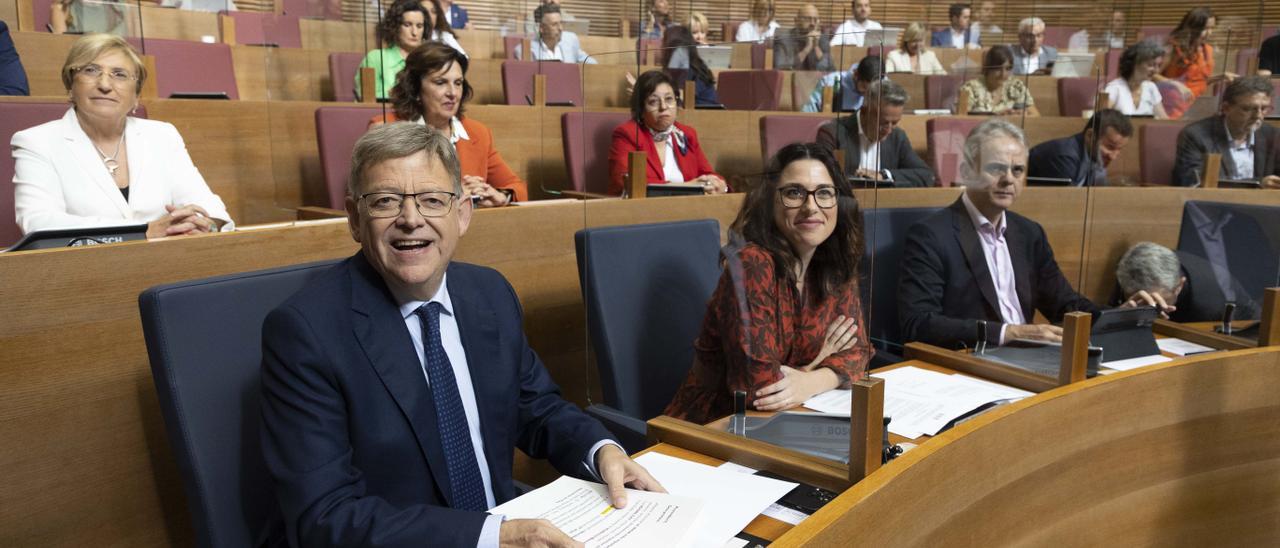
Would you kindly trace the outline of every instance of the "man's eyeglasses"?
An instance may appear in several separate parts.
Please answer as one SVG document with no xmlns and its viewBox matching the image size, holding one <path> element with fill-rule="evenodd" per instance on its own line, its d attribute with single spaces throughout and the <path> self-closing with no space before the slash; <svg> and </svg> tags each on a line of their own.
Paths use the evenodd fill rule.
<svg viewBox="0 0 1280 548">
<path fill-rule="evenodd" d="M 116 68 L 106 71 L 101 67 L 95 64 L 91 64 L 75 69 L 76 75 L 90 81 L 98 81 L 104 72 L 108 75 L 111 80 L 117 83 L 124 83 L 135 79 L 134 75 L 124 69 Z"/>
<path fill-rule="evenodd" d="M 454 202 L 458 195 L 452 192 L 442 191 L 429 191 L 409 194 L 388 192 L 378 192 L 363 194 L 357 199 L 363 203 L 369 215 L 375 218 L 387 218 L 400 216 L 405 198 L 412 198 L 416 204 L 418 212 L 425 217 L 439 217 L 447 215 L 450 211 Z"/>
<path fill-rule="evenodd" d="M 783 186 L 777 189 L 784 207 L 791 209 L 798 208 L 805 204 L 812 195 L 817 206 L 823 209 L 829 209 L 836 205 L 838 197 L 838 192 L 833 186 L 822 186 L 810 191 L 798 185 Z"/>
</svg>

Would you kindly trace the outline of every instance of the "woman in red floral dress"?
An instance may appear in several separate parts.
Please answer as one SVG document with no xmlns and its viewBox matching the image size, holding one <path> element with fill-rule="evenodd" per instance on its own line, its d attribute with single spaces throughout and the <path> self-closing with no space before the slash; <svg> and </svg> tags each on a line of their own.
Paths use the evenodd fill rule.
<svg viewBox="0 0 1280 548">
<path fill-rule="evenodd" d="M 790 145 L 777 152 L 765 181 L 749 192 L 730 230 L 731 242 L 724 252 L 725 270 L 708 306 L 700 335 L 695 342 L 695 360 L 688 375 L 664 414 L 702 424 L 732 413 L 733 392 L 747 391 L 749 405 L 764 412 L 796 406 L 814 395 L 834 388 L 845 388 L 865 374 L 866 365 L 873 352 L 868 342 L 856 332 L 864 320 L 857 287 L 858 264 L 863 254 L 862 217 L 852 190 L 827 147 L 811 143 Z"/>
</svg>

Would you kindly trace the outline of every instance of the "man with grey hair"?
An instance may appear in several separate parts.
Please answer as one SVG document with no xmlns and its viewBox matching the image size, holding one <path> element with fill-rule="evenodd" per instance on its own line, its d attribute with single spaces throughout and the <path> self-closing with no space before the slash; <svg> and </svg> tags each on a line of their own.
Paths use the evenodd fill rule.
<svg viewBox="0 0 1280 548">
<path fill-rule="evenodd" d="M 1227 300 L 1214 267 L 1205 258 L 1182 251 L 1175 251 L 1153 242 L 1139 242 L 1126 251 L 1116 266 L 1117 292 L 1112 301 L 1117 303 L 1125 295 L 1133 295 L 1125 304 L 1138 305 L 1154 302 L 1167 318 L 1180 322 L 1216 321 L 1221 319 Z M 1260 308 L 1256 301 L 1248 297 L 1249 292 L 1242 287 L 1237 280 L 1226 280 L 1234 289 L 1235 319 L 1259 318 Z"/>
<path fill-rule="evenodd" d="M 650 491 L 663 489 L 645 470 L 629 458 L 601 424 L 561 398 L 557 388 L 524 336 L 519 302 L 511 286 L 496 270 L 451 261 L 459 239 L 468 229 L 473 207 L 462 189 L 459 163 L 448 138 L 426 126 L 403 122 L 373 128 L 356 143 L 346 205 L 350 231 L 362 250 L 318 276 L 267 316 L 263 328 L 261 434 L 264 462 L 275 483 L 278 518 L 271 522 L 271 543 L 298 546 L 350 546 L 359 544 L 469 546 L 580 546 L 545 520 L 506 520 L 485 511 L 516 496 L 512 475 L 514 447 L 535 458 L 548 458 L 561 472 L 605 482 L 615 507 L 626 505 L 625 484 Z"/>
<path fill-rule="evenodd" d="M 1045 23 L 1037 17 L 1025 18 L 1019 23 L 1018 32 L 1018 44 L 1011 49 L 1014 58 L 1013 71 L 1014 75 L 1049 74 L 1057 58 L 1057 49 L 1051 46 L 1044 45 L 1045 35 Z"/>
<path fill-rule="evenodd" d="M 986 320 L 985 340 L 991 344 L 1001 344 L 1016 339 L 1061 341 L 1062 329 L 1054 325 L 1031 323 L 1037 310 L 1052 322 L 1060 322 L 1067 311 L 1097 312 L 1098 307 L 1072 289 L 1057 264 L 1041 225 L 1009 210 L 1024 189 L 1028 154 L 1022 130 L 1007 121 L 998 118 L 985 121 L 973 130 L 965 141 L 960 176 L 965 190 L 953 204 L 909 227 L 904 248 L 898 290 L 899 317 L 905 341 L 920 341 L 944 347 L 973 346 L 977 341 L 977 320 Z"/>
<path fill-rule="evenodd" d="M 885 182 L 898 187 L 926 187 L 935 185 L 934 174 L 928 165 L 915 153 L 906 133 L 899 127 L 909 95 L 901 85 L 888 80 L 879 80 L 868 85 L 862 108 L 851 116 L 841 117 L 823 124 L 819 129 L 817 141 L 835 150 L 844 150 L 845 175 L 875 182 Z"/>
<path fill-rule="evenodd" d="M 1219 179 L 1257 181 L 1263 188 L 1280 189 L 1280 130 L 1263 122 L 1271 109 L 1275 92 L 1270 79 L 1260 76 L 1250 76 L 1237 79 L 1228 84 L 1223 94 L 1220 114 L 1186 125 L 1178 136 L 1175 162 L 1172 177 L 1175 184 L 1183 186 L 1195 186 L 1202 180 L 1207 155 L 1213 153 L 1221 154 Z"/>
</svg>

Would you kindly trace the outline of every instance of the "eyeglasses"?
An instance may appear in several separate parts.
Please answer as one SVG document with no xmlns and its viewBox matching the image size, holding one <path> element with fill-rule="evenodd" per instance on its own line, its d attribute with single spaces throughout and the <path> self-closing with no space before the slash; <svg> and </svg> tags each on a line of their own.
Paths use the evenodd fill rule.
<svg viewBox="0 0 1280 548">
<path fill-rule="evenodd" d="M 777 189 L 784 207 L 791 209 L 798 208 L 804 205 L 812 194 L 817 207 L 828 210 L 837 204 L 838 192 L 833 186 L 821 186 L 811 192 L 798 185 L 782 186 Z"/>
<path fill-rule="evenodd" d="M 378 218 L 387 218 L 400 216 L 405 198 L 412 197 L 417 206 L 418 212 L 425 217 L 442 217 L 449 213 L 458 194 L 445 191 L 427 191 L 427 192 L 404 194 L 405 193 L 382 192 L 367 193 L 359 196 L 358 200 L 364 204 L 366 210 L 371 217 Z"/>
<path fill-rule="evenodd" d="M 126 70 L 117 68 L 106 71 L 101 67 L 95 64 L 91 64 L 75 69 L 76 75 L 84 79 L 95 82 L 99 80 L 102 74 L 106 73 L 113 82 L 120 83 L 128 82 L 135 79 L 135 76 Z"/>
<path fill-rule="evenodd" d="M 1262 115 L 1268 114 L 1272 109 L 1271 105 L 1250 105 L 1232 104 L 1227 108 L 1235 109 L 1247 114 Z"/>
<path fill-rule="evenodd" d="M 645 101 L 645 105 L 648 110 L 660 110 L 663 108 L 673 108 L 678 105 L 677 100 L 674 96 L 668 96 L 663 98 L 651 97 Z"/>
</svg>

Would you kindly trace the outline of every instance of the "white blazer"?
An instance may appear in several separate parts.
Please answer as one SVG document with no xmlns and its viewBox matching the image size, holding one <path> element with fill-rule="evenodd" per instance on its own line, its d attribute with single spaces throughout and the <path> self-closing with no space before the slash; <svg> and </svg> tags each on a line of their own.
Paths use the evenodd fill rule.
<svg viewBox="0 0 1280 548">
<path fill-rule="evenodd" d="M 15 162 L 14 189 L 17 222 L 24 234 L 43 229 L 134 224 L 153 221 L 168 213 L 163 206 L 193 204 L 203 207 L 212 217 L 225 222 L 223 230 L 233 229 L 234 225 L 222 200 L 211 191 L 192 161 L 176 128 L 168 123 L 129 117 L 126 122 L 125 139 L 130 180 L 127 202 L 111 177 L 94 146 L 80 125 L 72 108 L 61 118 L 14 134 L 10 145 Z"/>
</svg>

